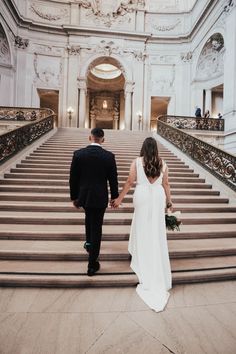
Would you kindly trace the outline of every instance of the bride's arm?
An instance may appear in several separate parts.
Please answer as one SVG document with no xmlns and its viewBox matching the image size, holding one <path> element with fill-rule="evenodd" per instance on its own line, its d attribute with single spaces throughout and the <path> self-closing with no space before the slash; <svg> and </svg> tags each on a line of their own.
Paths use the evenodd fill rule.
<svg viewBox="0 0 236 354">
<path fill-rule="evenodd" d="M 172 205 L 170 189 L 168 174 L 168 167 L 166 166 L 163 176 L 163 179 L 162 184 L 165 191 L 166 197 L 166 204 L 167 208 L 172 210 L 173 209 Z"/>
<path fill-rule="evenodd" d="M 117 207 L 120 205 L 123 199 L 133 185 L 136 180 L 136 160 L 135 160 L 131 163 L 129 175 L 118 198 L 117 198 L 113 201 L 112 206 L 116 208 Z"/>
</svg>

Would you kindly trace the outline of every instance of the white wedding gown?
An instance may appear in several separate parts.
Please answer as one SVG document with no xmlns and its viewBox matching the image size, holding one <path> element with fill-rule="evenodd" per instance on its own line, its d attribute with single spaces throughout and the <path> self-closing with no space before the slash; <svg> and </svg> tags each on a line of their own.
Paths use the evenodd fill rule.
<svg viewBox="0 0 236 354">
<path fill-rule="evenodd" d="M 129 244 L 129 252 L 132 256 L 131 267 L 139 279 L 139 283 L 136 290 L 138 294 L 147 305 L 152 309 L 158 312 L 164 309 L 169 297 L 168 291 L 171 287 L 171 273 L 166 234 L 165 219 L 165 210 L 166 198 L 162 183 L 163 173 L 166 167 L 165 162 L 161 174 L 154 183 L 150 183 L 145 173 L 142 162 L 142 157 L 136 158 L 136 171 L 137 175 L 136 182 L 136 186 L 133 199 L 135 209 L 132 222 Z"/>
</svg>

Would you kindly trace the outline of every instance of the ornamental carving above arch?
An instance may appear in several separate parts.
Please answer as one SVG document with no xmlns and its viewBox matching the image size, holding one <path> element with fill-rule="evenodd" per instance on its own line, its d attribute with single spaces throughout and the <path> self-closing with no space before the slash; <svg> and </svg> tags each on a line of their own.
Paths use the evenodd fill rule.
<svg viewBox="0 0 236 354">
<path fill-rule="evenodd" d="M 220 33 L 216 33 L 210 37 L 203 48 L 198 61 L 196 73 L 196 80 L 201 80 L 212 79 L 217 77 L 223 74 L 224 70 L 224 56 L 225 50 L 223 37 Z"/>
<path fill-rule="evenodd" d="M 0 64 L 5 64 L 9 65 L 10 63 L 10 50 L 7 38 L 3 29 L 1 25 L 0 26 Z"/>
</svg>

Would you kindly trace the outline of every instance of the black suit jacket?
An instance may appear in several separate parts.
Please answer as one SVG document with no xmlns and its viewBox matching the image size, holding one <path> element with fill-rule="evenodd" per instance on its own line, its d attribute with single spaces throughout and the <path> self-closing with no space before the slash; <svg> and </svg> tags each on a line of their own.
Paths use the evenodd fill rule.
<svg viewBox="0 0 236 354">
<path fill-rule="evenodd" d="M 70 172 L 70 192 L 71 200 L 78 200 L 78 205 L 87 208 L 106 208 L 108 204 L 108 181 L 110 186 L 111 198 L 112 199 L 118 198 L 118 188 L 117 169 L 114 154 L 97 145 L 90 145 L 85 148 L 75 151 L 72 160 Z"/>
</svg>

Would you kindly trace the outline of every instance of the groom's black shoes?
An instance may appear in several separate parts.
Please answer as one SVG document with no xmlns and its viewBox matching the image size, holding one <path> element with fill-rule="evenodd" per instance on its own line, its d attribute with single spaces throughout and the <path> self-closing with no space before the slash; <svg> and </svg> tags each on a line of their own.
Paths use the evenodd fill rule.
<svg viewBox="0 0 236 354">
<path fill-rule="evenodd" d="M 89 265 L 87 273 L 88 276 L 92 276 L 95 275 L 96 272 L 100 269 L 100 265 L 99 262 L 97 262 L 93 265 L 95 266 L 90 267 Z"/>
<path fill-rule="evenodd" d="M 85 242 L 83 247 L 84 247 L 85 250 L 89 253 L 90 248 L 91 244 L 89 242 Z"/>
</svg>

